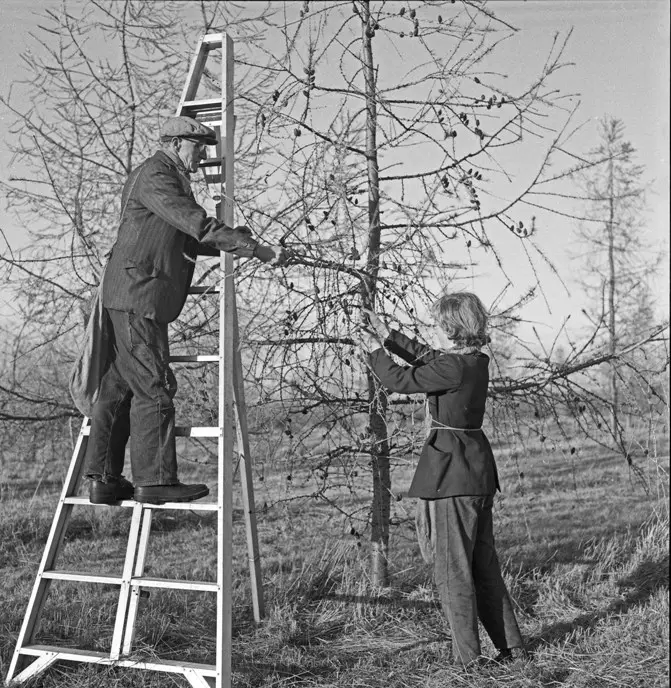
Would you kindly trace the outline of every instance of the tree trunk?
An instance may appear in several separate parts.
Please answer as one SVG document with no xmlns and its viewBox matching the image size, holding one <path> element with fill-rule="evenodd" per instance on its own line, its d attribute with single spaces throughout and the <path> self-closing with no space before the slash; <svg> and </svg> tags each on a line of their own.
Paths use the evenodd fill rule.
<svg viewBox="0 0 671 688">
<path fill-rule="evenodd" d="M 386 396 L 373 375 L 368 371 L 367 375 L 369 410 L 369 422 L 371 437 L 371 460 L 373 483 L 371 551 L 371 575 L 374 585 L 388 586 L 388 552 L 391 486 L 388 437 L 386 423 Z M 374 32 L 370 14 L 369 1 L 360 2 L 362 10 L 363 68 L 365 83 L 366 111 L 366 149 L 368 184 L 368 240 L 367 271 L 370 276 L 362 282 L 362 303 L 364 307 L 374 309 L 375 305 L 380 256 L 381 232 L 379 206 L 379 173 L 376 137 L 377 122 L 374 65 L 373 60 L 372 39 Z"/>
<path fill-rule="evenodd" d="M 609 354 L 614 355 L 617 349 L 616 316 L 616 281 L 617 277 L 615 263 L 615 230 L 614 226 L 615 216 L 614 163 L 612 157 L 609 163 L 608 180 L 608 190 L 609 216 L 607 225 L 608 243 L 608 303 L 609 317 L 608 322 Z M 614 436 L 620 444 L 620 430 L 618 413 L 619 403 L 619 394 L 616 361 L 612 362 L 610 374 L 610 390 L 611 418 Z"/>
</svg>

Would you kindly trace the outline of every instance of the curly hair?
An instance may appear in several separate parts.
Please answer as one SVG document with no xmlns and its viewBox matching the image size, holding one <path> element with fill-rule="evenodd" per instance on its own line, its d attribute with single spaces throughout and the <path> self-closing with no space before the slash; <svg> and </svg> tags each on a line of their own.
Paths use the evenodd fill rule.
<svg viewBox="0 0 671 688">
<path fill-rule="evenodd" d="M 448 338 L 454 342 L 457 347 L 481 347 L 488 343 L 490 339 L 487 333 L 488 313 L 481 301 L 475 294 L 468 292 L 456 292 L 442 295 L 435 302 L 432 307 L 432 312 L 437 323 L 445 332 Z"/>
</svg>

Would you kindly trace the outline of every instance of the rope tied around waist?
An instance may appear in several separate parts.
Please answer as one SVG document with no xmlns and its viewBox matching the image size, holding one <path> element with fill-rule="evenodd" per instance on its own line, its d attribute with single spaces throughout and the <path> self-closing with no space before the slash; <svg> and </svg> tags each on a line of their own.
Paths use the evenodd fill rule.
<svg viewBox="0 0 671 688">
<path fill-rule="evenodd" d="M 433 424 L 430 426 L 430 430 L 440 430 L 447 429 L 455 431 L 463 431 L 467 432 L 472 431 L 482 431 L 482 426 L 475 428 L 460 428 L 449 426 L 443 424 L 437 423 L 439 424 Z"/>
<path fill-rule="evenodd" d="M 482 426 L 475 428 L 459 428 L 443 424 L 431 417 L 428 396 L 424 403 L 425 413 L 424 425 L 427 438 L 432 430 L 443 430 L 445 429 L 455 431 L 473 432 L 482 430 Z"/>
</svg>

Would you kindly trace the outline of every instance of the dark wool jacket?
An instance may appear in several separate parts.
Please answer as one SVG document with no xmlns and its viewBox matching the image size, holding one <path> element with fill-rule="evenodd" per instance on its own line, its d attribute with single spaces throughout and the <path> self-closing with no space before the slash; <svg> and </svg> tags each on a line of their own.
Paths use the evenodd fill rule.
<svg viewBox="0 0 671 688">
<path fill-rule="evenodd" d="M 492 495 L 499 487 L 497 469 L 490 445 L 481 427 L 485 410 L 488 384 L 488 356 L 482 353 L 464 354 L 436 351 L 393 330 L 384 344 L 389 350 L 411 364 L 410 368 L 397 365 L 382 347 L 369 354 L 373 370 L 384 386 L 393 392 L 408 394 L 425 393 L 428 397 L 432 428 L 422 450 L 419 461 L 409 492 L 409 496 L 430 499 L 471 495 Z M 470 431 L 446 429 L 440 426 L 475 429 Z"/>
<path fill-rule="evenodd" d="M 247 232 L 228 227 L 218 220 L 207 216 L 206 211 L 195 201 L 188 176 L 168 154 L 159 150 L 131 173 L 122 193 L 122 217 L 117 239 L 112 250 L 103 280 L 103 305 L 107 308 L 130 312 L 164 323 L 174 321 L 181 311 L 191 282 L 198 253 L 214 255 L 221 249 L 243 257 L 252 257 L 257 244 Z"/>
</svg>

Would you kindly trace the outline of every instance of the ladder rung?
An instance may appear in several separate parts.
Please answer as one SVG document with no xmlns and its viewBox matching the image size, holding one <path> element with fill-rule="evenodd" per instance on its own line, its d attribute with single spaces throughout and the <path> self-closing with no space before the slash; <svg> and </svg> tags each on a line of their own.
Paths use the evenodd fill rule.
<svg viewBox="0 0 671 688">
<path fill-rule="evenodd" d="M 223 430 L 217 426 L 177 426 L 175 429 L 175 435 L 185 437 L 219 437 Z"/>
<path fill-rule="evenodd" d="M 211 98 L 207 99 L 201 99 L 197 100 L 185 101 L 181 104 L 182 108 L 207 108 L 211 109 L 215 107 L 221 108 L 222 102 L 221 98 Z"/>
<path fill-rule="evenodd" d="M 110 664 L 118 666 L 174 673 L 183 673 L 183 669 L 191 669 L 205 676 L 216 676 L 216 669 L 215 665 L 169 660 L 153 659 L 149 661 L 143 661 L 136 659 L 111 659 L 109 653 L 47 645 L 27 645 L 20 649 L 20 654 L 33 656 L 50 655 L 55 654 L 60 659 L 66 661 L 74 661 L 91 663 Z"/>
<path fill-rule="evenodd" d="M 177 426 L 175 429 L 175 435 L 182 437 L 219 437 L 222 431 L 218 426 Z M 90 425 L 80 430 L 84 436 L 89 436 L 91 428 Z"/>
<path fill-rule="evenodd" d="M 220 184 L 225 180 L 222 174 L 209 174 L 206 172 L 203 173 L 205 184 Z"/>
<path fill-rule="evenodd" d="M 163 509 L 178 510 L 201 511 L 217 511 L 218 505 L 214 503 L 197 501 L 195 502 L 168 502 L 160 505 L 147 503 L 142 506 L 146 509 Z M 96 507 L 103 506 L 110 506 L 103 504 L 95 504 L 91 503 L 88 497 L 78 497 L 68 497 L 64 499 L 64 504 L 69 504 L 83 506 L 92 506 Z M 115 504 L 114 507 L 121 507 L 132 508 L 136 506 L 137 502 L 133 500 L 124 500 Z"/>
<path fill-rule="evenodd" d="M 206 581 L 195 581 L 136 576 L 131 578 L 131 584 L 139 587 L 172 589 L 196 591 L 217 591 L 218 587 L 217 583 Z M 46 571 L 42 574 L 45 579 L 90 583 L 96 583 L 114 585 L 119 585 L 123 582 L 121 577 L 108 574 L 96 574 L 73 571 L 57 570 L 59 571 Z"/>
<path fill-rule="evenodd" d="M 175 436 L 192 437 L 218 437 L 222 431 L 218 426 L 179 426 L 175 428 Z M 82 434 L 86 436 L 90 436 L 91 425 L 81 429 Z"/>
<path fill-rule="evenodd" d="M 220 360 L 220 357 L 217 355 L 176 355 L 174 356 L 170 356 L 170 362 L 216 362 Z"/>
<path fill-rule="evenodd" d="M 212 294 L 220 292 L 220 287 L 212 285 L 213 286 L 198 286 L 190 287 L 188 291 L 189 294 Z M 219 258 L 216 256 L 210 256 L 206 256 L 207 257 L 214 258 Z"/>
<path fill-rule="evenodd" d="M 222 158 L 209 158 L 200 162 L 198 167 L 203 168 L 220 167 L 222 163 Z"/>
<path fill-rule="evenodd" d="M 131 578 L 131 584 L 144 588 L 153 588 L 174 589 L 194 591 L 217 591 L 218 587 L 217 582 L 203 581 L 195 581 L 168 579 L 145 577 L 140 576 Z"/>
<path fill-rule="evenodd" d="M 209 99 L 190 101 L 185 101 L 181 106 L 180 110 L 181 114 L 189 116 L 200 121 L 207 121 L 209 126 L 216 125 L 220 125 L 222 117 L 222 102 L 221 98 Z"/>
<path fill-rule="evenodd" d="M 46 571 L 42 573 L 43 577 L 48 579 L 68 581 L 94 583 L 100 583 L 114 585 L 120 585 L 122 580 L 119 576 L 115 576 L 108 574 L 91 574 L 72 571 L 59 570 L 57 571 Z"/>
</svg>

